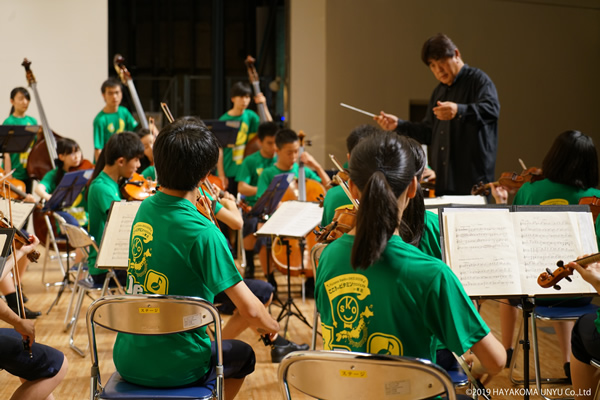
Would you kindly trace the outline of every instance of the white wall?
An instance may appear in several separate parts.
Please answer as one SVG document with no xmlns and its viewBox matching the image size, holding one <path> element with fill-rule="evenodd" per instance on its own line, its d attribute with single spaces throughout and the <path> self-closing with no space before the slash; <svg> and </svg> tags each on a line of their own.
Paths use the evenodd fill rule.
<svg viewBox="0 0 600 400">
<path fill-rule="evenodd" d="M 2 40 L 2 49 L 0 53 L 0 122 L 8 116 L 10 108 L 10 91 L 17 86 L 27 87 L 24 68 L 20 65 L 26 56 L 32 63 L 31 68 L 37 81 L 37 87 L 49 125 L 57 134 L 76 140 L 82 148 L 85 157 L 91 160 L 93 156 L 93 136 L 92 123 L 95 116 L 104 105 L 99 88 L 106 78 L 109 65 L 108 54 L 108 0 L 0 0 L 0 36 Z M 38 110 L 33 98 L 27 113 L 39 120 Z"/>
</svg>

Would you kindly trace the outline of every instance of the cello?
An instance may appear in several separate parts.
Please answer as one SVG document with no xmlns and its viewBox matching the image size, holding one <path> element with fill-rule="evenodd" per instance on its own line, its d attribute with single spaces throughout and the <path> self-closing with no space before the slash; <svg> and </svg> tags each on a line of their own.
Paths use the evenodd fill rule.
<svg viewBox="0 0 600 400">
<path fill-rule="evenodd" d="M 35 98 L 42 127 L 43 137 L 39 139 L 30 152 L 27 163 L 27 171 L 30 177 L 34 179 L 41 180 L 46 173 L 55 168 L 55 164 L 54 160 L 58 158 L 56 151 L 56 142 L 55 138 L 61 138 L 50 129 L 43 107 L 40 97 L 37 91 L 37 83 L 34 75 L 30 67 L 31 63 L 26 57 L 21 65 L 25 68 L 28 83 L 33 92 Z"/>
<path fill-rule="evenodd" d="M 133 81 L 130 73 L 124 64 L 124 57 L 119 54 L 115 54 L 113 61 L 114 67 L 122 82 L 125 85 L 129 88 L 130 94 L 140 121 L 140 123 L 144 129 L 149 129 L 148 121 L 146 118 Z"/>
<path fill-rule="evenodd" d="M 251 83 L 255 97 L 256 96 L 262 95 L 260 87 L 260 79 L 254 65 L 255 60 L 252 56 L 248 55 L 245 61 L 250 83 Z M 265 103 L 257 103 L 257 111 L 259 115 L 260 123 L 272 121 L 272 117 L 268 111 Z M 254 153 L 260 149 L 258 141 L 258 135 L 249 140 L 246 144 L 244 153 L 244 157 Z"/>
</svg>

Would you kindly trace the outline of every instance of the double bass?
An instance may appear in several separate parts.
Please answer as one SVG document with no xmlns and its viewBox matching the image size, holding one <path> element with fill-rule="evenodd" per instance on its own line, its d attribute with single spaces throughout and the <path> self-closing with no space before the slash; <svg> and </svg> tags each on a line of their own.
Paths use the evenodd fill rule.
<svg viewBox="0 0 600 400">
<path fill-rule="evenodd" d="M 254 65 L 256 60 L 252 57 L 248 55 L 245 61 L 250 83 L 251 83 L 255 97 L 256 96 L 262 95 L 260 87 L 260 79 Z M 272 121 L 272 117 L 268 111 L 265 103 L 257 103 L 257 111 L 260 119 L 260 123 Z M 256 136 L 247 142 L 244 153 L 244 157 L 254 153 L 260 149 L 258 141 L 258 136 Z"/>
<path fill-rule="evenodd" d="M 130 94 L 136 110 L 140 123 L 144 129 L 149 129 L 148 121 L 146 118 L 132 78 L 130 73 L 126 67 L 124 63 L 125 59 L 119 54 L 115 54 L 113 61 L 114 67 L 122 82 L 125 85 L 129 88 Z"/>
</svg>

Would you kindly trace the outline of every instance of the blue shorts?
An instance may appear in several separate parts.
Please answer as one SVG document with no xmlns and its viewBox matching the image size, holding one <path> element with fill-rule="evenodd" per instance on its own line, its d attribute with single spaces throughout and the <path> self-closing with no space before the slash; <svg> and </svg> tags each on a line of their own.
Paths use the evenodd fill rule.
<svg viewBox="0 0 600 400">
<path fill-rule="evenodd" d="M 55 376 L 60 370 L 63 364 L 65 358 L 63 353 L 51 347 L 37 343 L 33 343 L 31 350 L 32 358 L 30 358 L 29 352 L 24 351 L 22 335 L 12 329 L 4 328 L 0 328 L 0 368 L 4 369 L 11 374 L 29 381 L 45 378 L 49 378 Z"/>
<path fill-rule="evenodd" d="M 255 296 L 265 305 L 271 298 L 274 289 L 272 285 L 266 281 L 251 279 L 243 279 L 244 282 Z M 228 296 L 223 291 L 215 296 L 214 303 L 217 307 L 220 313 L 227 315 L 232 315 L 236 307 Z"/>
</svg>

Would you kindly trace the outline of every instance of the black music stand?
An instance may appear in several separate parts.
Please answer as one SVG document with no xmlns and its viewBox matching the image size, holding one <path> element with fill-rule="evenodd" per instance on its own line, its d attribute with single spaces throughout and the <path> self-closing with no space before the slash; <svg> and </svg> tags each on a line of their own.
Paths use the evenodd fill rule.
<svg viewBox="0 0 600 400">
<path fill-rule="evenodd" d="M 229 147 L 233 147 L 237 139 L 237 135 L 240 127 L 240 121 L 232 121 L 210 120 L 203 120 L 208 129 L 214 134 L 219 141 L 223 148 Z"/>
<path fill-rule="evenodd" d="M 39 130 L 40 126 L 24 125 L 2 125 L 0 128 L 0 152 L 5 153 L 20 153 L 25 151 L 31 143 Z"/>
<path fill-rule="evenodd" d="M 5 264 L 13 241 L 16 229 L 14 228 L 0 228 L 0 277 L 4 271 Z"/>
<path fill-rule="evenodd" d="M 45 205 L 43 209 L 46 213 L 44 217 L 48 226 L 48 231 L 55 246 L 55 251 L 60 256 L 50 221 L 48 215 L 50 212 L 59 210 L 70 207 L 75 201 L 84 188 L 93 173 L 93 169 L 70 172 L 65 174 L 54 191 L 50 200 Z M 48 309 L 47 316 L 52 309 L 58 302 L 62 295 L 66 287 L 74 283 L 70 278 L 70 265 L 69 256 L 67 256 L 67 264 L 62 283 L 55 299 Z M 69 246 L 68 237 L 67 235 L 66 245 L 68 253 Z"/>
</svg>

